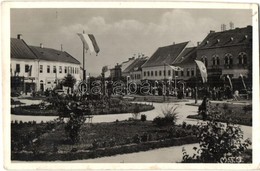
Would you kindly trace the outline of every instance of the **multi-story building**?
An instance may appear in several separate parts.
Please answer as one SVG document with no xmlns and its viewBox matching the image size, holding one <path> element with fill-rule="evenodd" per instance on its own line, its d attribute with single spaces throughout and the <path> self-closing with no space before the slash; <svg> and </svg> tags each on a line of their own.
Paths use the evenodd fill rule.
<svg viewBox="0 0 260 171">
<path fill-rule="evenodd" d="M 140 58 L 136 58 L 134 62 L 125 69 L 126 72 L 130 74 L 127 75 L 127 77 L 129 77 L 131 81 L 138 83 L 140 83 L 140 82 L 142 78 L 142 68 L 141 68 L 143 64 L 147 61 L 147 57 L 138 57 Z"/>
<path fill-rule="evenodd" d="M 175 62 L 174 65 L 181 67 L 182 69 L 181 71 L 177 71 L 173 72 L 174 77 L 176 77 L 178 81 L 179 80 L 183 80 L 186 81 L 191 79 L 192 78 L 196 77 L 196 74 L 197 72 L 195 60 L 197 55 L 196 47 L 188 47 L 190 48 L 186 48 L 180 56 Z"/>
<path fill-rule="evenodd" d="M 208 73 L 208 77 L 209 83 L 215 83 L 220 82 L 219 78 L 224 78 L 228 75 L 235 82 L 240 79 L 240 85 L 242 85 L 240 76 L 247 78 L 252 74 L 252 26 L 248 26 L 243 28 L 237 28 L 229 30 L 218 32 L 211 31 L 198 47 L 197 50 L 197 59 L 202 61 L 205 63 Z M 247 83 L 250 84 L 250 80 L 249 79 Z"/>
<path fill-rule="evenodd" d="M 121 62 L 123 63 L 119 66 L 121 66 L 122 76 L 125 77 L 130 74 L 129 73 L 127 70 L 126 70 L 128 66 L 129 66 L 135 61 L 135 57 L 133 57 L 129 58 L 127 61 Z"/>
<path fill-rule="evenodd" d="M 142 65 L 142 79 L 151 80 L 173 79 L 175 71 L 169 66 L 176 66 L 175 63 L 181 56 L 185 50 L 186 47 L 187 49 L 190 45 L 190 42 L 182 42 L 184 43 L 180 43 L 162 47 L 158 48 L 154 54 Z"/>
<path fill-rule="evenodd" d="M 18 78 L 24 79 L 24 83 L 23 87 L 21 91 L 25 92 L 40 91 L 44 91 L 47 89 L 52 89 L 68 74 L 73 75 L 77 81 L 80 81 L 80 62 L 69 54 L 67 52 L 48 48 L 44 48 L 42 44 L 40 47 L 32 46 L 28 46 L 25 41 L 21 38 L 20 34 L 17 39 L 11 37 L 11 75 L 14 80 Z"/>
</svg>

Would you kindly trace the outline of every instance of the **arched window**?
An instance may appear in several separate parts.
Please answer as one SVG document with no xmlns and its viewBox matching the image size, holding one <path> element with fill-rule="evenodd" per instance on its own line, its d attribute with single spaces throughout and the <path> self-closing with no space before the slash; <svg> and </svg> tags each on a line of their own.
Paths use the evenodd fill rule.
<svg viewBox="0 0 260 171">
<path fill-rule="evenodd" d="M 244 52 L 240 52 L 238 56 L 239 64 L 247 64 L 247 54 Z"/>
<path fill-rule="evenodd" d="M 207 68 L 208 64 L 207 57 L 206 56 L 202 56 L 201 60 L 205 65 Z"/>
<path fill-rule="evenodd" d="M 225 55 L 225 65 L 229 65 L 229 66 L 233 65 L 233 59 L 232 54 L 228 53 L 226 54 Z"/>
<path fill-rule="evenodd" d="M 220 63 L 219 56 L 217 55 L 213 55 L 213 59 L 212 57 L 213 61 L 213 66 L 219 65 Z"/>
<path fill-rule="evenodd" d="M 220 65 L 220 60 L 218 56 L 217 57 L 216 61 L 217 59 L 217 65 Z"/>
</svg>

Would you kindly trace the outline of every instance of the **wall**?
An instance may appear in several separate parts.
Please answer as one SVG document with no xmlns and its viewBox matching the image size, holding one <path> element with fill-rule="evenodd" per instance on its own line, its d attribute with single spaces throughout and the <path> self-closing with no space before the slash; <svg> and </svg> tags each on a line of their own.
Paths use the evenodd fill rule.
<svg viewBox="0 0 260 171">
<path fill-rule="evenodd" d="M 218 68 L 222 69 L 222 74 L 233 74 L 233 78 L 238 78 L 240 73 L 243 74 L 249 73 L 248 72 L 248 65 L 251 64 L 252 64 L 252 47 L 250 47 L 247 45 L 233 45 L 235 46 L 231 46 L 220 48 L 202 49 L 198 49 L 197 52 L 197 59 L 201 61 L 201 57 L 205 55 L 206 56 L 208 61 L 208 65 L 207 69 Z M 225 58 L 225 54 L 226 54 L 228 53 L 232 54 L 233 58 L 233 64 L 232 68 L 229 68 L 225 67 L 224 62 Z M 247 61 L 248 59 L 247 65 L 239 65 L 238 54 L 241 52 L 245 52 L 248 56 L 247 57 Z M 218 66 L 213 66 L 213 55 L 216 55 L 216 53 L 219 57 L 220 61 L 220 65 L 217 67 Z"/>
</svg>

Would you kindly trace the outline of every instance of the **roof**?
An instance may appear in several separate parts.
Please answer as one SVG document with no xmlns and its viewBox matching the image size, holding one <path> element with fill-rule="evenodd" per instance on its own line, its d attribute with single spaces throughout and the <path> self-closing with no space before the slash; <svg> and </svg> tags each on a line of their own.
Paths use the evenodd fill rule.
<svg viewBox="0 0 260 171">
<path fill-rule="evenodd" d="M 80 64 L 80 62 L 65 51 L 62 51 L 49 48 L 44 48 L 33 46 L 29 46 L 36 55 L 37 55 L 38 59 L 42 60 L 53 61 L 66 62 L 71 63 Z"/>
<path fill-rule="evenodd" d="M 190 42 L 185 42 L 177 44 L 161 47 L 159 47 L 156 51 L 147 61 L 142 67 L 146 67 L 161 66 L 165 65 L 165 63 L 168 64 L 172 64 L 183 50 L 188 44 Z"/>
<path fill-rule="evenodd" d="M 194 63 L 195 58 L 196 60 L 197 52 L 197 47 L 188 47 L 190 48 L 186 48 L 180 55 L 180 58 L 177 59 L 175 63 L 176 64 L 187 64 Z"/>
<path fill-rule="evenodd" d="M 228 30 L 220 32 L 212 32 L 208 34 L 208 35 L 201 43 L 198 47 L 198 49 L 215 48 L 226 46 L 231 46 L 243 44 L 248 44 L 252 42 L 252 26 L 248 26 L 243 28 L 238 28 L 230 30 Z"/>
<path fill-rule="evenodd" d="M 141 71 L 141 66 L 147 61 L 147 57 L 141 57 L 143 58 L 139 58 L 135 59 L 135 61 L 127 67 L 127 68 L 123 71 L 127 73 L 128 72 Z"/>
<path fill-rule="evenodd" d="M 11 38 L 11 58 L 24 59 L 37 59 L 37 57 L 31 50 L 27 44 L 21 39 L 19 39 Z"/>
</svg>

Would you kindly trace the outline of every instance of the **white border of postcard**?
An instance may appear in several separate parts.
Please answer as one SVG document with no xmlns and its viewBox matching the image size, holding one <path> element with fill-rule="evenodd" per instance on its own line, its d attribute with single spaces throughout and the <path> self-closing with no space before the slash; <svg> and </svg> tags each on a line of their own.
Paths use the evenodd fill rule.
<svg viewBox="0 0 260 171">
<path fill-rule="evenodd" d="M 142 169 L 176 169 L 180 170 L 187 169 L 198 169 L 202 170 L 207 169 L 230 169 L 235 170 L 246 169 L 246 170 L 253 169 L 260 169 L 260 149 L 260 135 L 258 131 L 260 130 L 259 98 L 259 44 L 258 21 L 258 5 L 251 3 L 224 3 L 186 2 L 128 2 L 68 2 L 2 2 L 1 12 L 2 30 L 1 48 L 2 62 L 2 79 L 3 83 L 2 85 L 3 91 L 2 102 L 3 109 L 2 113 L 3 121 L 4 159 L 4 165 L 5 169 L 51 169 L 99 169 L 97 170 L 110 169 L 112 170 L 117 169 L 133 169 L 137 170 Z M 254 92 L 253 95 L 253 145 L 253 164 L 190 164 L 172 163 L 174 164 L 167 163 L 163 164 L 155 163 L 136 164 L 124 163 L 113 164 L 103 163 L 96 164 L 88 163 L 53 162 L 11 162 L 10 151 L 10 93 L 10 25 L 10 8 L 172 8 L 203 9 L 213 8 L 216 9 L 252 9 L 253 40 L 253 87 Z"/>
</svg>

